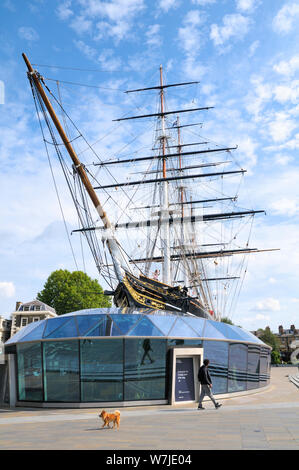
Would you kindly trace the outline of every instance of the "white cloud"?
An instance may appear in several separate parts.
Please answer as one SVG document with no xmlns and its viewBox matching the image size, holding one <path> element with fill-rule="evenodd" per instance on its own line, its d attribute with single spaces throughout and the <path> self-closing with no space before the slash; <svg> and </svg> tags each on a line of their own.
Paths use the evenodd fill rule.
<svg viewBox="0 0 299 470">
<path fill-rule="evenodd" d="M 160 46 L 162 41 L 161 37 L 159 34 L 160 29 L 160 25 L 158 24 L 154 24 L 149 27 L 146 33 L 146 39 L 147 37 L 146 43 L 150 46 L 154 47 L 155 46 Z"/>
<path fill-rule="evenodd" d="M 259 0 L 236 0 L 236 4 L 237 10 L 244 12 L 250 13 L 251 12 L 258 6 L 259 2 Z"/>
<path fill-rule="evenodd" d="M 58 17 L 62 20 L 66 20 L 70 18 L 74 13 L 73 12 L 70 8 L 72 2 L 71 0 L 67 0 L 63 2 L 62 2 L 57 8 L 56 12 Z"/>
<path fill-rule="evenodd" d="M 219 26 L 216 24 L 211 24 L 210 37 L 213 41 L 215 46 L 220 46 L 227 42 L 230 39 L 234 37 L 240 39 L 248 32 L 251 21 L 250 19 L 242 15 L 237 13 L 238 14 L 230 14 L 224 16 L 223 21 L 223 26 Z"/>
<path fill-rule="evenodd" d="M 260 45 L 260 41 L 257 40 L 255 41 L 250 45 L 249 52 L 249 57 L 252 57 L 259 46 Z"/>
<path fill-rule="evenodd" d="M 14 282 L 0 282 L 0 296 L 5 297 L 13 297 L 15 294 L 15 287 L 13 283 Z"/>
<path fill-rule="evenodd" d="M 270 207 L 273 211 L 275 213 L 279 215 L 286 215 L 290 217 L 294 216 L 299 213 L 299 201 L 285 197 L 282 197 L 278 200 L 273 202 L 270 206 Z"/>
<path fill-rule="evenodd" d="M 21 39 L 24 39 L 28 41 L 36 41 L 39 39 L 39 35 L 38 34 L 35 30 L 34 28 L 30 27 L 23 26 L 18 29 L 18 34 Z"/>
<path fill-rule="evenodd" d="M 290 101 L 295 104 L 298 103 L 299 93 L 299 80 L 291 82 L 290 82 L 286 84 L 279 85 L 274 88 L 274 99 L 280 103 L 284 103 Z"/>
<path fill-rule="evenodd" d="M 121 59 L 118 58 L 113 56 L 114 52 L 112 49 L 106 49 L 104 50 L 103 50 L 98 58 L 99 61 L 104 69 L 110 71 L 114 71 L 121 68 Z"/>
<path fill-rule="evenodd" d="M 179 29 L 178 34 L 181 46 L 187 54 L 194 56 L 199 51 L 201 39 L 201 32 L 199 27 L 204 23 L 205 17 L 197 10 L 192 10 L 187 13 L 184 19 L 183 26 Z"/>
<path fill-rule="evenodd" d="M 176 8 L 179 6 L 180 2 L 181 1 L 175 0 L 160 0 L 158 6 L 160 8 L 165 12 L 169 11 L 172 8 Z"/>
<path fill-rule="evenodd" d="M 77 34 L 83 34 L 87 32 L 92 30 L 92 21 L 88 19 L 83 15 L 79 15 L 72 19 L 71 23 L 70 24 L 71 28 L 75 30 Z"/>
<path fill-rule="evenodd" d="M 269 133 L 272 138 L 273 142 L 281 142 L 287 140 L 291 135 L 294 129 L 297 127 L 296 122 L 289 118 L 288 114 L 284 112 L 275 113 L 275 119 L 269 122 L 268 127 Z"/>
<path fill-rule="evenodd" d="M 299 70 L 299 55 L 296 55 L 293 57 L 288 61 L 281 61 L 277 64 L 273 66 L 273 68 L 276 72 L 285 76 L 291 77 L 292 76 Z"/>
<path fill-rule="evenodd" d="M 274 298 L 266 298 L 266 299 L 259 301 L 258 301 L 253 309 L 253 310 L 266 311 L 271 311 L 273 312 L 282 310 L 281 309 L 281 308 L 279 300 Z"/>
<path fill-rule="evenodd" d="M 115 38 L 118 41 L 122 39 L 127 35 L 131 28 L 136 14 L 143 10 L 145 6 L 144 0 L 114 0 L 110 2 L 106 1 L 92 0 L 76 0 L 79 5 L 75 16 L 75 9 L 71 10 L 70 7 L 72 4 L 71 0 L 67 0 L 57 8 L 56 13 L 60 19 L 65 20 L 70 19 L 70 27 L 80 34 L 90 33 L 95 26 L 96 29 L 95 40 L 99 40 L 108 36 Z"/>
<path fill-rule="evenodd" d="M 290 162 L 294 160 L 294 157 L 288 155 L 282 154 L 276 154 L 274 158 L 275 163 L 280 165 L 285 166 L 289 164 Z"/>
<path fill-rule="evenodd" d="M 238 138 L 238 150 L 240 155 L 241 153 L 242 162 L 245 162 L 247 170 L 248 169 L 252 168 L 251 167 L 256 165 L 257 161 L 257 156 L 255 152 L 257 147 L 257 142 L 253 141 L 252 137 L 247 136 L 243 136 Z"/>
<path fill-rule="evenodd" d="M 281 34 L 285 34 L 290 32 L 296 24 L 296 22 L 298 26 L 299 10 L 299 4 L 294 2 L 286 4 L 282 7 L 274 18 L 272 23 L 274 31 Z"/>
<path fill-rule="evenodd" d="M 88 58 L 90 59 L 94 59 L 97 53 L 97 51 L 93 48 L 88 45 L 81 40 L 74 40 L 74 43 L 79 50 Z"/>
</svg>

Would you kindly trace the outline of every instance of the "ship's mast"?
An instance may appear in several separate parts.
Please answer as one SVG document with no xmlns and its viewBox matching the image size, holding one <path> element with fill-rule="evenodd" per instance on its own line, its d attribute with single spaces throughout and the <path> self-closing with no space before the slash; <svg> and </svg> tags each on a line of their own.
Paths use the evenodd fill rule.
<svg viewBox="0 0 299 470">
<path fill-rule="evenodd" d="M 165 130 L 164 100 L 163 75 L 162 65 L 160 65 L 160 85 L 161 89 L 160 93 L 161 113 L 161 125 L 162 133 L 160 137 L 162 146 L 162 154 L 163 176 L 164 180 L 163 183 L 163 187 L 161 205 L 161 219 L 169 217 L 169 207 L 168 186 L 168 182 L 166 179 L 166 144 L 167 138 Z M 163 267 L 163 282 L 170 285 L 171 283 L 170 255 L 170 229 L 168 224 L 164 224 L 162 231 L 161 229 L 162 239 L 162 250 L 164 258 Z"/>
<path fill-rule="evenodd" d="M 23 53 L 22 55 L 28 69 L 28 74 L 33 80 L 37 90 L 45 105 L 49 114 L 50 115 L 55 126 L 74 165 L 74 167 L 80 177 L 83 184 L 95 208 L 103 223 L 104 228 L 107 232 L 107 245 L 113 261 L 115 273 L 119 281 L 121 281 L 124 275 L 125 270 L 131 271 L 128 260 L 125 254 L 121 249 L 119 244 L 112 234 L 112 225 L 98 198 L 96 193 L 90 182 L 83 165 L 80 161 L 65 132 L 45 92 L 41 83 L 42 78 L 35 69 L 34 70 L 26 55 Z"/>
</svg>

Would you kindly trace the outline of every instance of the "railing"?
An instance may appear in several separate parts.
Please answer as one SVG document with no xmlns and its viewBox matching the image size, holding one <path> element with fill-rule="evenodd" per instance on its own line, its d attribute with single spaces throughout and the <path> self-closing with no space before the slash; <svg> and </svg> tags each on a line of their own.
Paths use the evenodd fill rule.
<svg viewBox="0 0 299 470">
<path fill-rule="evenodd" d="M 291 376 L 290 374 L 288 377 L 290 382 L 291 382 L 299 388 L 299 373 L 296 374 Z"/>
</svg>

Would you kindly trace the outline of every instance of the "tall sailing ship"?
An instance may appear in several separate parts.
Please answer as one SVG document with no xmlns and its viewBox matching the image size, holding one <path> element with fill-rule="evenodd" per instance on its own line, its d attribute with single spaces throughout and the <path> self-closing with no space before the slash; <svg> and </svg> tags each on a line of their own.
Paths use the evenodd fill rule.
<svg viewBox="0 0 299 470">
<path fill-rule="evenodd" d="M 100 276 L 108 286 L 105 294 L 112 296 L 115 306 L 154 310 L 165 310 L 217 320 L 229 315 L 237 300 L 246 270 L 248 255 L 265 250 L 249 247 L 249 237 L 254 216 L 265 211 L 238 208 L 238 194 L 224 189 L 224 182 L 231 182 L 243 176 L 246 170 L 236 166 L 232 154 L 237 147 L 226 147 L 213 144 L 199 137 L 192 142 L 185 142 L 183 135 L 188 131 L 195 135 L 198 128 L 203 123 L 184 121 L 185 116 L 203 113 L 212 107 L 197 107 L 169 110 L 166 106 L 166 93 L 170 88 L 192 86 L 199 82 L 189 82 L 168 84 L 164 83 L 163 71 L 160 65 L 159 83 L 150 87 L 127 90 L 126 94 L 156 92 L 158 97 L 156 112 L 116 118 L 116 122 L 126 125 L 126 121 L 143 120 L 154 124 L 151 150 L 146 154 L 141 153 L 103 159 L 88 142 L 66 112 L 61 102 L 48 87 L 44 78 L 32 66 L 27 57 L 22 54 L 28 69 L 28 76 L 44 141 L 48 153 L 50 147 L 55 150 L 77 211 L 80 227 L 74 231 L 84 235 L 89 246 Z M 98 160 L 91 165 L 84 164 L 75 148 L 80 138 Z M 239 240 L 238 236 L 244 233 L 244 226 L 249 234 Z M 63 114 L 63 126 L 57 116 Z"/>
</svg>

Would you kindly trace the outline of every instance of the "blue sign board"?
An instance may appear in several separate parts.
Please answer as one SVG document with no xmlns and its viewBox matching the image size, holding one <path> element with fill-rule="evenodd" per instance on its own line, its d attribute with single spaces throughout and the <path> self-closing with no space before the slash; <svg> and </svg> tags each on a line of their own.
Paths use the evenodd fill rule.
<svg viewBox="0 0 299 470">
<path fill-rule="evenodd" d="M 175 389 L 175 401 L 191 401 L 195 400 L 194 379 L 193 362 L 193 358 L 183 357 L 176 359 L 176 366 Z"/>
</svg>

